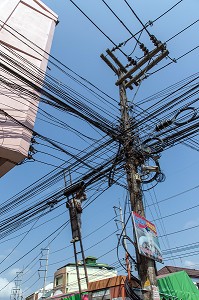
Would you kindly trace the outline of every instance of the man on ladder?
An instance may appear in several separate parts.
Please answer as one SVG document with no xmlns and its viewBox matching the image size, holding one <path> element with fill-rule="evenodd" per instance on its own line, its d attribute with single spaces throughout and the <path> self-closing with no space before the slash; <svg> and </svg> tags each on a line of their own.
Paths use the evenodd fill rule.
<svg viewBox="0 0 199 300">
<path fill-rule="evenodd" d="M 71 200 L 67 201 L 66 206 L 69 210 L 70 219 L 72 232 L 72 238 L 71 243 L 73 243 L 75 260 L 77 276 L 78 285 L 79 289 L 79 293 L 82 300 L 82 293 L 81 280 L 80 276 L 78 258 L 78 254 L 81 254 L 83 263 L 84 270 L 84 274 L 85 274 L 83 278 L 86 282 L 86 286 L 88 287 L 88 277 L 83 247 L 81 236 L 81 222 L 82 206 L 82 202 L 86 200 L 85 188 L 83 187 L 82 187 L 76 191 L 75 195 Z M 79 241 L 79 244 L 80 250 L 78 253 L 76 246 L 76 242 Z"/>
<path fill-rule="evenodd" d="M 75 197 L 66 203 L 67 208 L 69 208 L 69 212 L 70 216 L 72 233 L 72 238 L 71 243 L 73 243 L 80 240 L 81 236 L 81 222 L 82 206 L 82 202 L 86 200 L 86 195 L 84 191 L 84 189 L 80 189 L 80 190 L 76 192 Z"/>
</svg>

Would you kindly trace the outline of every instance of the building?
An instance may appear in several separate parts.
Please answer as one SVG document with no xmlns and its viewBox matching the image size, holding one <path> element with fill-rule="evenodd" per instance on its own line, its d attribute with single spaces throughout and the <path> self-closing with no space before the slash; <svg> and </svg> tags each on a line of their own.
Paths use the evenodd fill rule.
<svg viewBox="0 0 199 300">
<path fill-rule="evenodd" d="M 88 289 L 83 291 L 81 299 L 86 300 L 125 300 L 129 299 L 126 292 L 126 287 L 129 291 L 129 286 L 127 278 L 125 275 L 120 275 L 116 276 L 91 282 L 88 283 Z M 63 294 L 53 296 L 46 299 L 47 300 L 80 300 L 80 296 L 78 292 L 73 293 Z M 141 290 L 139 284 L 132 277 L 130 284 L 131 287 L 133 287 L 134 297 L 142 296 L 141 295 Z"/>
<path fill-rule="evenodd" d="M 39 290 L 26 297 L 25 300 L 42 300 L 43 298 L 42 299 L 43 295 L 43 288 Z M 53 283 L 48 284 L 45 288 L 44 298 L 45 296 L 45 298 L 50 297 L 53 295 Z"/>
<path fill-rule="evenodd" d="M 54 295 L 71 293 L 75 291 L 78 291 L 78 285 L 77 278 L 76 267 L 75 263 L 68 263 L 68 264 L 60 268 L 55 272 L 54 277 Z M 112 267 L 106 264 L 102 263 L 98 263 L 96 257 L 95 257 L 90 256 L 85 259 L 86 263 L 87 270 L 88 276 L 88 281 L 91 282 L 112 277 L 117 276 L 117 271 Z M 87 289 L 83 265 L 81 261 L 79 264 L 79 270 L 81 281 L 81 286 L 82 290 Z"/>
<path fill-rule="evenodd" d="M 170 266 L 164 266 L 163 268 L 158 271 L 158 278 L 160 278 L 164 275 L 173 273 L 181 271 L 185 271 L 187 274 L 198 288 L 199 286 L 199 270 L 187 268 L 178 267 Z"/>
<path fill-rule="evenodd" d="M 0 59 L 1 63 L 0 78 L 0 173 L 0 177 L 24 159 L 28 157 L 33 128 L 40 98 L 39 89 L 42 86 L 46 69 L 54 31 L 57 21 L 57 15 L 51 10 L 40 0 L 0 0 Z"/>
</svg>

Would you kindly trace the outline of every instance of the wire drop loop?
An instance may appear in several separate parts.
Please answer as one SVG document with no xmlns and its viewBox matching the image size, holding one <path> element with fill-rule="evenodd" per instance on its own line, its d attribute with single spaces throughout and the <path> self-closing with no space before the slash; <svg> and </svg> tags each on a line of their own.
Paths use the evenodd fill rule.
<svg viewBox="0 0 199 300">
<path fill-rule="evenodd" d="M 189 107 L 182 109 L 175 115 L 173 119 L 173 123 L 177 126 L 185 125 L 186 124 L 192 121 L 196 118 L 197 114 L 197 112 L 196 108 L 192 107 Z M 188 114 L 184 114 L 182 113 L 187 112 L 188 110 Z"/>
<path fill-rule="evenodd" d="M 163 148 L 164 144 L 162 140 L 160 138 L 152 137 L 153 138 L 149 138 L 145 140 L 142 144 L 142 148 L 144 152 L 148 153 L 149 155 L 152 154 L 157 154 L 162 151 L 163 151 Z"/>
</svg>

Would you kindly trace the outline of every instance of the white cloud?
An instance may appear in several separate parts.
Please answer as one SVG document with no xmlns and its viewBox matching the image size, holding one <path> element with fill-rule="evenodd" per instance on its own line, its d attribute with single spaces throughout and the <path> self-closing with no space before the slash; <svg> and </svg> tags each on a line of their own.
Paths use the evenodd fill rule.
<svg viewBox="0 0 199 300">
<path fill-rule="evenodd" d="M 191 227 L 198 226 L 199 224 L 199 218 L 198 218 L 194 220 L 191 220 L 185 223 L 184 228 L 186 229 Z"/>
<path fill-rule="evenodd" d="M 196 264 L 194 261 L 186 260 L 184 262 L 185 267 L 187 267 L 194 268 Z"/>
<path fill-rule="evenodd" d="M 18 274 L 16 273 L 21 271 L 22 270 L 18 268 L 14 268 L 10 270 L 8 274 L 11 276 L 15 276 L 14 277 Z"/>
<path fill-rule="evenodd" d="M 14 268 L 10 270 L 7 272 L 6 277 L 0 277 L 0 300 L 10 300 L 10 296 L 12 291 L 12 288 L 15 287 L 15 283 L 13 282 L 14 281 L 10 282 L 10 277 L 12 281 L 14 276 L 15 277 L 16 276 L 16 272 L 20 272 L 21 270 L 18 268 Z"/>
<path fill-rule="evenodd" d="M 2 289 L 4 290 L 0 291 L 0 299 L 5 300 L 10 300 L 11 291 L 14 286 L 14 283 L 13 282 L 9 283 L 9 282 L 6 278 L 0 277 L 0 290 Z"/>
<path fill-rule="evenodd" d="M 1 261 L 7 256 L 2 254 L 1 254 L 0 257 L 0 261 Z"/>
</svg>

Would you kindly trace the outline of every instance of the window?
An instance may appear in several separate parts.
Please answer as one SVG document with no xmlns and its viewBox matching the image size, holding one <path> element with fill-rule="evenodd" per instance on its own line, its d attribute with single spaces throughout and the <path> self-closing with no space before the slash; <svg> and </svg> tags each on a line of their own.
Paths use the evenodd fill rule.
<svg viewBox="0 0 199 300">
<path fill-rule="evenodd" d="M 59 276 L 55 278 L 55 286 L 58 286 L 63 284 L 63 276 Z"/>
</svg>

